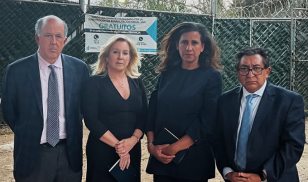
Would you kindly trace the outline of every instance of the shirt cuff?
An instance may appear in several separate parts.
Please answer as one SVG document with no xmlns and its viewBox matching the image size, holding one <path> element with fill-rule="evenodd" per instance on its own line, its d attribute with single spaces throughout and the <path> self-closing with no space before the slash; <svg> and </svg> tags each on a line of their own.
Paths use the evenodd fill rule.
<svg viewBox="0 0 308 182">
<path fill-rule="evenodd" d="M 261 181 L 265 181 L 267 179 L 264 177 L 264 174 L 267 176 L 266 169 L 264 169 L 262 170 L 262 173 L 260 177 L 261 178 Z M 263 173 L 265 173 L 263 174 Z"/>
<path fill-rule="evenodd" d="M 267 176 L 266 169 L 263 169 L 264 174 L 266 174 Z"/>
<path fill-rule="evenodd" d="M 223 170 L 223 175 L 224 179 L 229 179 L 225 176 L 229 173 L 232 172 L 234 172 L 232 168 L 228 167 L 224 167 Z"/>
</svg>

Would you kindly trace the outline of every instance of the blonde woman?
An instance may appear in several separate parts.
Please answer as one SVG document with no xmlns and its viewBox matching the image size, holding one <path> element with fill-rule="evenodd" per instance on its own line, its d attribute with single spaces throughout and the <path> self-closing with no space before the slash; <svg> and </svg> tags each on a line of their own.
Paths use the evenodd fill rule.
<svg viewBox="0 0 308 182">
<path fill-rule="evenodd" d="M 85 124 L 90 131 L 86 148 L 87 160 L 87 182 L 104 181 L 112 182 L 116 180 L 108 171 L 116 161 L 120 159 L 120 167 L 123 170 L 131 165 L 137 173 L 133 180 L 135 182 L 140 182 L 140 176 L 141 146 L 139 140 L 142 136 L 147 118 L 147 100 L 144 87 L 142 82 L 139 78 L 138 65 L 140 65 L 140 58 L 137 53 L 133 43 L 127 38 L 121 35 L 116 35 L 109 40 L 100 53 L 98 61 L 94 69 L 94 75 L 89 78 L 84 88 L 82 103 Z"/>
</svg>

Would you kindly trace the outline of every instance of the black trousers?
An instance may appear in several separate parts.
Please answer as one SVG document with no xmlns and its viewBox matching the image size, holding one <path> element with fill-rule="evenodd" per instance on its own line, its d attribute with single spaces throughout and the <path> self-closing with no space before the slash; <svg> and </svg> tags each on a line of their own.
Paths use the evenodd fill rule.
<svg viewBox="0 0 308 182">
<path fill-rule="evenodd" d="M 153 175 L 154 177 L 154 182 L 208 182 L 208 180 L 188 180 L 175 178 L 167 176 L 157 175 Z"/>
<path fill-rule="evenodd" d="M 28 177 L 22 178 L 14 175 L 16 182 L 80 182 L 82 177 L 82 169 L 78 172 L 73 171 L 69 161 L 66 141 L 66 139 L 64 143 L 63 141 L 55 147 L 52 147 L 48 144 L 40 145 L 40 155 L 32 172 Z"/>
</svg>

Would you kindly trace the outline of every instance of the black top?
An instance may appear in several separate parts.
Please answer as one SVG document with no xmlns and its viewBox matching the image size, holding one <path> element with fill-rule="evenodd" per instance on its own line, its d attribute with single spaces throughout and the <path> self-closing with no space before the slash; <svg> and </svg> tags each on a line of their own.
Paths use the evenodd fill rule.
<svg viewBox="0 0 308 182">
<path fill-rule="evenodd" d="M 113 84 L 108 75 L 104 77 L 100 75 L 97 75 L 90 77 L 85 86 L 85 90 L 83 96 L 83 112 L 86 126 L 94 136 L 98 139 L 108 130 L 119 140 L 130 137 L 136 128 L 144 132 L 147 116 L 147 101 L 145 91 L 141 79 L 132 79 L 128 77 L 128 81 L 130 89 L 130 95 L 127 100 L 124 99 Z"/>
<path fill-rule="evenodd" d="M 215 128 L 216 118 L 216 110 L 217 100 L 222 90 L 222 84 L 220 72 L 212 68 L 203 69 L 199 68 L 192 70 L 187 70 L 178 65 L 160 74 L 155 88 L 151 96 L 149 118 L 147 124 L 147 131 L 154 131 L 154 141 L 158 133 L 165 127 L 179 138 L 187 134 L 195 141 L 195 145 L 191 146 L 181 163 L 177 165 L 172 162 L 166 165 L 160 162 L 154 157 L 151 156 L 147 170 L 148 173 L 152 173 L 158 175 L 164 175 L 183 179 L 196 180 L 203 180 L 215 177 L 215 164 L 211 145 Z"/>
<path fill-rule="evenodd" d="M 86 83 L 82 100 L 83 101 L 82 106 L 85 124 L 90 131 L 86 149 L 87 157 L 87 182 L 112 181 L 116 182 L 116 180 L 108 171 L 119 158 L 119 157 L 114 148 L 100 141 L 99 138 L 108 130 L 119 140 L 131 137 L 135 129 L 139 129 L 144 132 L 147 116 L 147 100 L 144 87 L 142 83 L 141 79 L 132 79 L 128 77 L 128 81 L 130 89 L 130 95 L 127 100 L 123 99 L 123 98 L 113 84 L 108 75 L 104 77 L 100 75 L 97 75 L 90 77 Z M 141 150 L 140 142 L 138 142 L 129 153 L 130 155 L 131 165 L 137 173 L 132 182 L 140 182 L 140 172 Z"/>
</svg>

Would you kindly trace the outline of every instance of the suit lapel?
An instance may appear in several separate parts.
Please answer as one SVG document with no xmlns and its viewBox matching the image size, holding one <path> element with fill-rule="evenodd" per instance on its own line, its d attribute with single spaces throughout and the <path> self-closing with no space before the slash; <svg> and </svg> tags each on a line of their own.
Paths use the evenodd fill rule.
<svg viewBox="0 0 308 182">
<path fill-rule="evenodd" d="M 272 86 L 268 81 L 262 97 L 256 114 L 251 131 L 249 138 L 253 137 L 253 136 L 256 132 L 260 126 L 266 116 L 270 110 L 269 108 L 271 108 L 274 101 L 274 98 L 275 92 Z"/>
<path fill-rule="evenodd" d="M 42 99 L 41 83 L 40 78 L 39 66 L 38 61 L 37 54 L 34 54 L 33 57 L 34 58 L 30 60 L 28 65 L 27 72 L 31 86 L 32 87 L 34 96 L 39 108 L 41 116 L 42 116 L 43 119 Z"/>
<path fill-rule="evenodd" d="M 68 109 L 70 105 L 71 97 L 72 88 L 73 84 L 73 78 L 75 78 L 71 75 L 75 75 L 74 70 L 70 63 L 70 59 L 64 55 L 62 54 L 61 53 L 62 58 L 63 72 L 64 91 L 64 95 L 65 113 L 66 117 L 67 115 Z"/>
<path fill-rule="evenodd" d="M 239 116 L 241 103 L 242 93 L 242 86 L 237 88 L 239 89 L 237 91 L 236 89 L 236 94 L 234 94 L 230 103 L 234 103 L 234 105 L 232 104 L 230 108 L 231 117 L 230 118 L 230 123 L 229 127 L 231 127 L 230 130 L 232 133 L 232 141 L 236 144 L 237 135 L 238 127 Z M 237 145 L 233 145 L 234 147 Z"/>
</svg>

